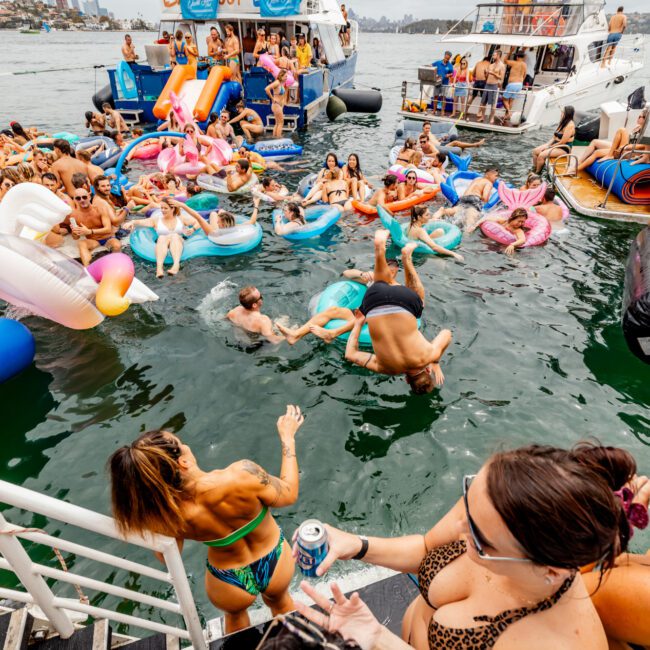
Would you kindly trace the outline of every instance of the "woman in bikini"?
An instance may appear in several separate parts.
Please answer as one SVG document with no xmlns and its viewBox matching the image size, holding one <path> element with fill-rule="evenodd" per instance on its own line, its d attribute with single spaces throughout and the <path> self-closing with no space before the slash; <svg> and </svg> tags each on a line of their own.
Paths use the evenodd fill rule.
<svg viewBox="0 0 650 650">
<path fill-rule="evenodd" d="M 560 122 L 551 140 L 539 146 L 533 150 L 532 157 L 533 171 L 539 175 L 547 159 L 555 159 L 570 152 L 572 148 L 575 137 L 576 129 L 574 120 L 575 110 L 573 106 L 567 106 L 563 109 Z"/>
<path fill-rule="evenodd" d="M 266 33 L 264 28 L 257 29 L 257 37 L 255 45 L 253 51 L 253 56 L 257 64 L 260 56 L 268 52 L 268 43 L 266 37 Z"/>
<path fill-rule="evenodd" d="M 327 154 L 324 167 L 319 171 L 311 188 L 305 197 L 302 203 L 305 205 L 313 203 L 321 199 L 324 182 L 324 176 L 327 171 L 332 171 L 341 168 L 336 153 L 331 152 Z"/>
<path fill-rule="evenodd" d="M 406 166 L 410 164 L 415 153 L 416 153 L 415 146 L 415 140 L 411 138 L 407 138 L 402 148 L 398 154 L 395 163 L 402 166 Z"/>
<path fill-rule="evenodd" d="M 285 83 L 287 72 L 281 69 L 275 81 L 265 87 L 265 91 L 271 102 L 271 106 L 272 112 L 275 118 L 275 125 L 273 131 L 273 135 L 276 139 L 282 137 L 284 122 L 284 107 L 287 99 Z"/>
<path fill-rule="evenodd" d="M 277 235 L 285 235 L 299 230 L 306 225 L 304 215 L 300 207 L 297 203 L 291 202 L 284 205 L 283 210 L 285 221 L 281 215 L 277 215 L 274 221 L 274 230 Z"/>
<path fill-rule="evenodd" d="M 263 122 L 259 114 L 251 108 L 246 108 L 244 101 L 239 101 L 236 106 L 237 115 L 228 122 L 232 125 L 239 123 L 242 130 L 247 141 L 251 142 L 264 133 L 264 129 Z"/>
<path fill-rule="evenodd" d="M 303 205 L 308 205 L 314 203 L 320 199 L 324 202 L 337 207 L 342 211 L 348 211 L 352 209 L 348 184 L 343 178 L 342 170 L 338 167 L 325 170 L 323 176 L 322 191 L 320 195 L 315 195 L 311 200 L 303 202 Z"/>
<path fill-rule="evenodd" d="M 185 36 L 186 46 L 185 50 L 187 58 L 187 65 L 193 68 L 196 73 L 198 66 L 198 60 L 199 54 L 197 45 L 194 43 L 192 35 L 188 32 Z"/>
<path fill-rule="evenodd" d="M 200 468 L 190 448 L 171 432 L 151 431 L 142 435 L 131 444 L 118 449 L 109 460 L 113 515 L 122 534 L 156 533 L 176 538 L 181 548 L 185 539 L 201 542 L 208 546 L 205 583 L 207 594 L 214 606 L 225 612 L 225 632 L 229 633 L 250 626 L 247 610 L 260 594 L 275 616 L 296 608 L 287 590 L 295 569 L 291 550 L 269 509 L 295 504 L 298 496 L 299 478 L 294 436 L 304 420 L 299 407 L 288 405 L 286 413 L 278 419 L 277 426 L 282 448 L 280 479 L 270 475 L 260 466 L 249 460 L 237 461 L 226 468 L 205 472 Z"/>
<path fill-rule="evenodd" d="M 500 650 L 560 648 L 564 650 L 607 650 L 609 644 L 579 567 L 598 562 L 594 583 L 600 585 L 628 544 L 632 532 L 622 501 L 616 492 L 629 485 L 635 500 L 636 464 L 629 451 L 585 443 L 570 450 L 536 445 L 494 454 L 476 475 L 466 475 L 461 480 L 462 498 L 427 534 L 390 539 L 365 538 L 327 526 L 329 553 L 317 571 L 321 576 L 338 559 L 356 559 L 402 572 L 417 573 L 420 593 L 404 615 L 401 640 L 381 625 L 357 595 L 348 600 L 337 587 L 333 588 L 334 604 L 305 582 L 301 588 L 323 608 L 324 614 L 297 603 L 300 614 L 361 644 L 365 649 L 402 648 L 465 650 L 493 647 Z"/>
<path fill-rule="evenodd" d="M 144 219 L 138 219 L 126 222 L 121 227 L 130 232 L 137 227 L 148 227 L 156 229 L 157 237 L 155 249 L 156 263 L 156 274 L 158 278 L 162 278 L 164 274 L 163 266 L 168 253 L 172 256 L 172 267 L 166 272 L 170 275 L 176 275 L 180 269 L 180 261 L 184 244 L 184 238 L 195 231 L 198 227 L 198 223 L 194 216 L 194 212 L 182 203 L 169 197 L 164 197 L 159 205 L 154 206 L 160 209 L 160 214 Z"/>
<path fill-rule="evenodd" d="M 435 186 L 430 183 L 424 183 L 418 182 L 417 172 L 413 169 L 407 169 L 405 176 L 405 181 L 398 183 L 398 200 L 403 200 L 413 195 L 435 194 Z"/>
<path fill-rule="evenodd" d="M 452 257 L 458 261 L 465 261 L 461 255 L 440 246 L 435 242 L 435 239 L 444 235 L 444 230 L 439 228 L 428 234 L 424 227 L 432 218 L 428 209 L 424 206 L 415 206 L 411 208 L 410 221 L 407 232 L 407 237 L 412 241 L 420 242 L 424 244 L 440 255 Z"/>
<path fill-rule="evenodd" d="M 361 169 L 359 157 L 355 152 L 349 155 L 347 163 L 342 168 L 344 180 L 348 181 L 351 197 L 360 201 L 365 201 L 366 189 L 374 187 L 366 178 Z"/>
</svg>

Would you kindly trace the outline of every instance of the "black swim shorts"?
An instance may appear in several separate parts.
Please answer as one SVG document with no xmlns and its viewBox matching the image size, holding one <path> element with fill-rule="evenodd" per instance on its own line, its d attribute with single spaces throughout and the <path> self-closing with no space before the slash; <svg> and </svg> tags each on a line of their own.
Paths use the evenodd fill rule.
<svg viewBox="0 0 650 650">
<path fill-rule="evenodd" d="M 387 306 L 397 306 L 409 312 L 416 318 L 421 318 L 423 310 L 423 302 L 415 291 L 403 285 L 391 285 L 382 281 L 376 281 L 367 290 L 365 294 L 360 309 L 361 313 L 367 316 L 370 311 L 377 308 Z"/>
<path fill-rule="evenodd" d="M 483 204 L 479 196 L 473 195 L 464 196 L 459 199 L 459 203 L 465 206 L 474 208 L 480 212 L 483 208 Z"/>
</svg>

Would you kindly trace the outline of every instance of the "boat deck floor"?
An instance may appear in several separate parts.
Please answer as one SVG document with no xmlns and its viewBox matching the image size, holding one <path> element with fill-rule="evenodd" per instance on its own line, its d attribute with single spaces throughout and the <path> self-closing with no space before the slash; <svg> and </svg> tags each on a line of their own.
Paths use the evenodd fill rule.
<svg viewBox="0 0 650 650">
<path fill-rule="evenodd" d="M 650 205 L 630 205 L 623 202 L 612 192 L 607 199 L 606 207 L 602 207 L 608 190 L 585 171 L 581 171 L 576 175 L 561 176 L 567 171 L 569 163 L 565 158 L 557 162 L 555 170 L 556 174 L 554 180 L 557 189 L 570 206 L 577 212 L 583 215 L 614 220 L 636 222 L 646 224 L 650 223 Z M 585 150 L 585 146 L 575 146 L 571 152 L 579 159 Z"/>
</svg>

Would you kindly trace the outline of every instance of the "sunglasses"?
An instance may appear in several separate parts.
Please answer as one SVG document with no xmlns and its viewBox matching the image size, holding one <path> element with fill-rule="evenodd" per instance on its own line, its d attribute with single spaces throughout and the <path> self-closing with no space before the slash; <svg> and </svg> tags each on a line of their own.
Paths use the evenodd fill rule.
<svg viewBox="0 0 650 650">
<path fill-rule="evenodd" d="M 14 184 L 10 181 L 5 181 L 2 183 L 2 187 L 8 189 L 12 188 Z"/>
<path fill-rule="evenodd" d="M 528 558 L 521 558 L 494 556 L 486 555 L 484 548 L 484 542 L 480 541 L 484 538 L 480 531 L 473 520 L 470 514 L 468 502 L 468 490 L 472 481 L 477 475 L 465 475 L 463 478 L 463 497 L 468 525 L 472 539 L 477 551 L 478 556 L 483 560 L 496 561 L 519 562 L 533 562 Z"/>
<path fill-rule="evenodd" d="M 83 195 L 85 196 L 76 196 L 75 195 L 74 200 L 79 202 L 80 201 L 89 200 L 91 196 L 87 195 Z"/>
</svg>

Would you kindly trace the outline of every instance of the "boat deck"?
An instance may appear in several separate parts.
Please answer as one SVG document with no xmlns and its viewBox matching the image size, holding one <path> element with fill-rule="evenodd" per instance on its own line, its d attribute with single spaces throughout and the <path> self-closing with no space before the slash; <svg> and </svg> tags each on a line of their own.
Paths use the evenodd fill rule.
<svg viewBox="0 0 650 650">
<path fill-rule="evenodd" d="M 605 208 L 603 204 L 607 193 L 607 188 L 603 187 L 590 175 L 584 171 L 579 172 L 576 176 L 570 175 L 563 176 L 566 172 L 569 164 L 569 160 L 561 159 L 556 165 L 554 177 L 554 185 L 568 205 L 577 213 L 586 216 L 626 222 L 633 222 L 650 225 L 650 205 L 630 205 L 623 202 L 614 194 L 609 194 Z M 573 154 L 580 158 L 586 147 L 573 147 Z"/>
<path fill-rule="evenodd" d="M 507 125 L 502 124 L 498 119 L 494 124 L 490 124 L 489 119 L 484 122 L 476 120 L 476 114 L 472 113 L 460 119 L 456 116 L 452 118 L 447 114 L 442 114 L 438 111 L 435 115 L 429 111 L 423 112 L 413 112 L 406 110 L 402 110 L 398 112 L 402 117 L 415 120 L 435 122 L 452 124 L 459 128 L 508 134 L 520 134 L 532 128 L 538 128 L 538 126 L 531 123 L 525 122 L 517 126 Z M 502 111 L 497 112 L 497 118 L 498 118 Z"/>
</svg>

